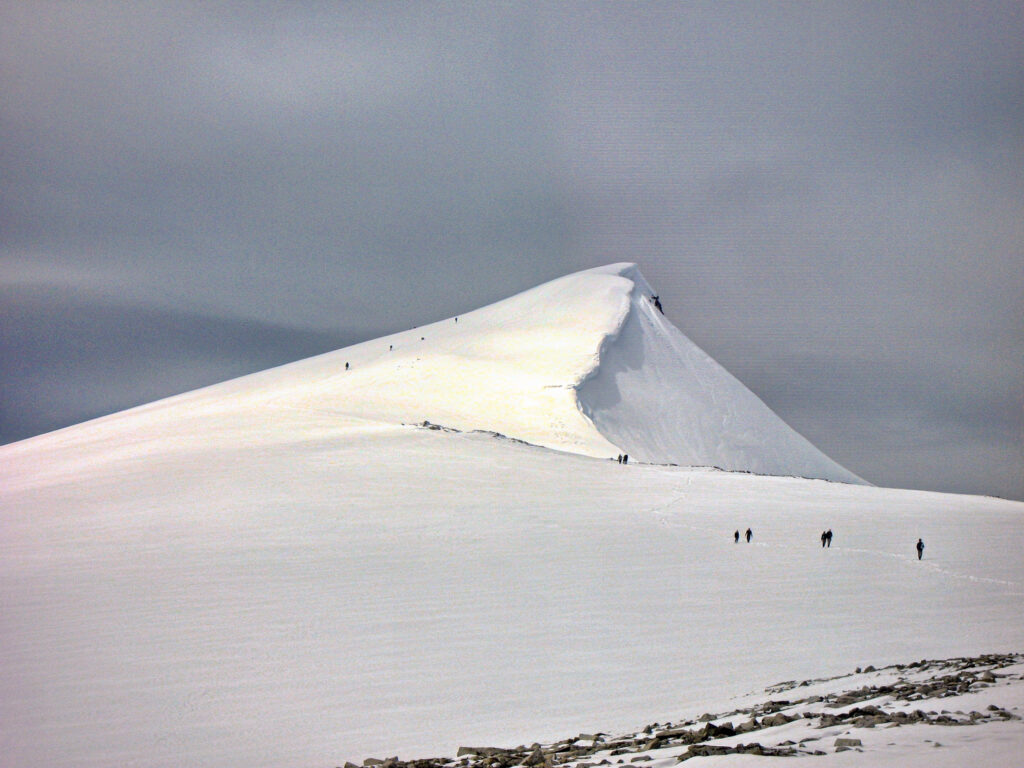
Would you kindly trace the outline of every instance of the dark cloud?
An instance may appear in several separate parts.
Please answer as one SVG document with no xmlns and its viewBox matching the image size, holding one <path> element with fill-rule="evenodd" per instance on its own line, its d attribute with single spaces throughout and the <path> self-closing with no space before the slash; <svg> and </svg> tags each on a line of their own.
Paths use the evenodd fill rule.
<svg viewBox="0 0 1024 768">
<path fill-rule="evenodd" d="M 4 396 L 0 404 L 0 443 L 11 442 L 186 391 L 336 349 L 363 339 L 352 335 L 296 330 L 258 322 L 194 315 L 114 303 L 76 291 L 20 286 L 18 290 L 0 289 L 0 378 L 4 383 Z"/>
<path fill-rule="evenodd" d="M 650 3 L 395 5 L 296 3 L 242 7 L 216 3 L 1 3 L 0 12 L 0 275 L 7 286 L 89 289 L 90 295 L 152 311 L 350 336 L 416 325 L 479 306 L 570 271 L 613 261 L 636 261 L 663 296 L 670 318 L 826 451 L 872 481 L 1024 497 L 1020 427 L 1024 304 L 1024 14 L 1019 3 L 784 4 Z"/>
</svg>

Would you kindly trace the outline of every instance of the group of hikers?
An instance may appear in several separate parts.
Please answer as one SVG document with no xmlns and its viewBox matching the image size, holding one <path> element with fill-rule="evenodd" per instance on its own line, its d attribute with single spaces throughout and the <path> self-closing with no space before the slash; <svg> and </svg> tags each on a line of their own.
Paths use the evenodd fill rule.
<svg viewBox="0 0 1024 768">
<path fill-rule="evenodd" d="M 628 454 L 619 454 L 617 460 L 618 464 L 628 464 L 628 458 L 629 460 Z"/>
<path fill-rule="evenodd" d="M 820 540 L 823 548 L 830 548 L 833 536 L 832 530 L 828 529 L 821 533 Z M 922 560 L 925 546 L 922 538 L 919 538 L 916 544 L 917 559 Z M 744 534 L 746 542 L 750 544 L 753 534 L 751 528 L 748 528 Z M 738 543 L 741 535 L 738 529 L 734 533 L 734 542 Z"/>
</svg>

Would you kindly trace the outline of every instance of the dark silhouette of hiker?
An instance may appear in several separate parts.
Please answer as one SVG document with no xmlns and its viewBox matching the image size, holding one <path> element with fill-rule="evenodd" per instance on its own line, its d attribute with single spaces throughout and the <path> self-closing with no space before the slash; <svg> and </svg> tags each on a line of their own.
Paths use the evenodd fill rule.
<svg viewBox="0 0 1024 768">
<path fill-rule="evenodd" d="M 393 345 L 389 345 L 389 351 L 393 351 Z"/>
<path fill-rule="evenodd" d="M 664 314 L 664 312 L 658 295 L 655 295 L 650 298 L 658 311 Z"/>
<path fill-rule="evenodd" d="M 628 464 L 628 454 L 624 454 L 622 463 L 624 464 Z"/>
<path fill-rule="evenodd" d="M 828 529 L 825 534 L 827 547 L 830 549 L 833 535 L 831 529 Z"/>
<path fill-rule="evenodd" d="M 752 531 L 749 527 L 745 533 L 745 538 L 747 543 L 750 543 L 751 540 L 753 535 Z"/>
<path fill-rule="evenodd" d="M 825 548 L 826 544 L 827 536 L 827 532 L 823 531 L 820 536 L 822 549 L 823 548 Z"/>
<path fill-rule="evenodd" d="M 345 364 L 345 369 L 346 371 L 349 370 L 349 364 L 347 361 Z"/>
<path fill-rule="evenodd" d="M 622 462 L 622 458 L 623 458 L 621 454 L 620 453 L 617 457 L 617 461 L 621 466 Z"/>
<path fill-rule="evenodd" d="M 920 537 L 917 543 L 916 548 L 919 561 L 922 559 L 923 553 L 925 546 L 922 539 Z"/>
<path fill-rule="evenodd" d="M 737 529 L 734 533 L 734 543 L 738 543 L 740 537 L 740 533 Z"/>
</svg>

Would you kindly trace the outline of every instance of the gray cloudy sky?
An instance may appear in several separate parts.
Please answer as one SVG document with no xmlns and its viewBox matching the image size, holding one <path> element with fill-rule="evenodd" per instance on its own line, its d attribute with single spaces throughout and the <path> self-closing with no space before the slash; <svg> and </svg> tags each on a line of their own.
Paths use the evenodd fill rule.
<svg viewBox="0 0 1024 768">
<path fill-rule="evenodd" d="M 615 261 L 636 261 L 663 298 L 669 318 L 827 454 L 876 484 L 1024 497 L 1024 7 L 1019 3 L 469 3 L 463 4 L 91 2 L 53 3 L 0 0 L 0 440 L 9 441 L 193 387 L 472 309 L 568 272 Z"/>
</svg>

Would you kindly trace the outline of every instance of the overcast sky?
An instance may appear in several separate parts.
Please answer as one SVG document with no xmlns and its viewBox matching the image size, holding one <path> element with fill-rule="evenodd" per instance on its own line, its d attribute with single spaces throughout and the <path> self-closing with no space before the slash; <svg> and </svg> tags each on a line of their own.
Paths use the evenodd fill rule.
<svg viewBox="0 0 1024 768">
<path fill-rule="evenodd" d="M 464 4 L 92 2 L 54 3 L 0 0 L 0 440 L 7 442 L 186 389 L 473 309 L 569 272 L 611 262 L 635 261 L 662 297 L 668 317 L 823 451 L 875 484 L 1024 497 L 1024 6 L 1019 3 L 468 3 Z"/>
</svg>

